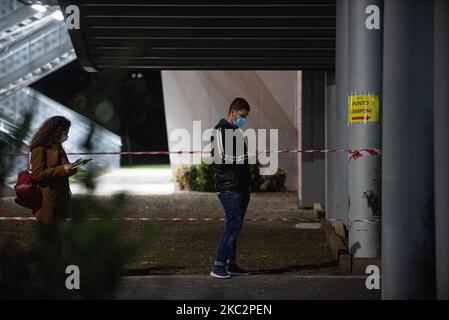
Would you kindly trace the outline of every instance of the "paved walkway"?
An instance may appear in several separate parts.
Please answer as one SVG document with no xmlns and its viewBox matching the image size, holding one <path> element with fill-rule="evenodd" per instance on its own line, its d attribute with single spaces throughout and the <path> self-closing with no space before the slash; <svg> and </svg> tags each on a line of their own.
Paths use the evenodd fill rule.
<svg viewBox="0 0 449 320">
<path fill-rule="evenodd" d="M 245 277 L 236 277 L 226 280 L 218 280 L 205 275 L 144 276 L 122 278 L 120 289 L 116 297 L 120 299 L 146 299 L 201 300 L 205 299 L 216 300 L 239 300 L 246 299 L 253 300 L 257 299 L 266 300 L 334 299 L 380 299 L 380 290 L 367 290 L 365 286 L 365 277 L 361 276 L 304 276 L 288 274 L 280 275 L 257 275 Z"/>
<path fill-rule="evenodd" d="M 125 169 L 116 169 L 95 179 L 96 184 L 95 195 L 111 195 L 123 192 L 132 195 L 142 195 L 171 194 L 175 192 L 175 184 L 172 179 L 172 172 L 170 168 L 156 168 L 142 169 L 138 168 L 134 169 Z M 80 184 L 71 183 L 71 189 L 73 194 L 84 194 L 91 193 Z"/>
</svg>

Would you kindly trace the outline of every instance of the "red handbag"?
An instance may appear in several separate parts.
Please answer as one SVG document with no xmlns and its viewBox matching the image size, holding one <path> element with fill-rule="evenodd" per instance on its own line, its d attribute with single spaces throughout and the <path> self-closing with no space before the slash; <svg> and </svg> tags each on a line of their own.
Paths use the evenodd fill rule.
<svg viewBox="0 0 449 320">
<path fill-rule="evenodd" d="M 17 198 L 14 199 L 15 202 L 21 206 L 25 207 L 32 210 L 34 215 L 37 210 L 41 208 L 42 204 L 42 194 L 40 186 L 32 180 L 31 172 L 28 167 L 26 170 L 19 172 L 17 182 L 14 187 L 16 194 Z"/>
</svg>

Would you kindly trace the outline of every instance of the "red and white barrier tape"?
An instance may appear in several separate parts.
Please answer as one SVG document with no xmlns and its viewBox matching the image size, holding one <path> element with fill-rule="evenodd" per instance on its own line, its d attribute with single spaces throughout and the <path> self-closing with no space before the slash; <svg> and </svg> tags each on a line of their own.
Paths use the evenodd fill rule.
<svg viewBox="0 0 449 320">
<path fill-rule="evenodd" d="M 115 220 L 134 221 L 153 221 L 176 222 L 194 222 L 217 221 L 222 221 L 225 219 L 218 217 L 160 217 L 156 218 L 146 217 L 120 217 L 116 218 L 109 218 Z M 291 222 L 299 222 L 305 220 L 290 218 L 245 218 L 245 221 L 249 221 L 252 222 L 257 221 L 270 222 L 274 221 Z M 24 216 L 1 216 L 0 221 L 29 221 L 38 220 L 34 217 Z M 107 219 L 107 218 L 89 217 L 84 220 L 90 220 L 97 221 Z M 69 221 L 73 219 L 67 219 Z"/>
<path fill-rule="evenodd" d="M 146 217 L 114 217 L 116 218 L 109 218 L 113 220 L 134 221 L 151 221 L 174 222 L 199 222 L 218 221 L 222 221 L 225 219 L 218 217 L 160 217 L 156 218 Z M 246 218 L 245 221 L 250 222 L 304 222 L 304 219 L 286 218 Z M 24 216 L 0 216 L 0 221 L 33 221 L 38 220 L 34 217 Z M 349 221 L 349 226 L 356 222 L 362 222 L 379 223 L 382 221 L 379 219 L 373 218 L 371 219 L 356 219 Z M 89 217 L 84 220 L 97 221 L 106 219 L 108 218 Z M 326 219 L 329 221 L 345 222 L 344 219 Z M 67 221 L 73 220 L 69 218 Z"/>
<path fill-rule="evenodd" d="M 250 152 L 251 153 L 261 154 L 262 153 L 268 153 L 273 152 L 281 154 L 286 153 L 347 153 L 350 159 L 356 159 L 365 155 L 372 156 L 381 154 L 381 149 L 362 149 L 358 150 L 342 149 L 335 149 L 313 150 L 315 149 L 307 150 L 299 150 L 295 149 L 293 150 L 282 150 L 270 151 L 270 150 Z M 210 154 L 210 152 L 202 151 L 139 151 L 135 152 L 68 152 L 67 155 L 156 155 L 179 154 Z M 29 153 L 8 153 L 6 154 L 2 154 L 2 156 L 29 156 Z"/>
<path fill-rule="evenodd" d="M 360 222 L 381 222 L 381 219 L 379 218 L 359 218 L 355 219 L 349 220 L 349 223 Z M 340 222 L 345 222 L 345 220 L 343 219 L 334 219 L 330 218 L 332 219 L 328 219 L 326 220 Z"/>
<path fill-rule="evenodd" d="M 344 219 L 328 219 L 326 220 L 337 222 L 341 222 L 345 225 L 347 225 L 349 231 L 351 231 L 354 224 L 355 223 L 381 223 L 381 219 L 380 218 L 376 218 L 372 217 L 374 218 L 358 218 L 350 220 L 349 220 L 347 224 L 346 223 Z"/>
</svg>

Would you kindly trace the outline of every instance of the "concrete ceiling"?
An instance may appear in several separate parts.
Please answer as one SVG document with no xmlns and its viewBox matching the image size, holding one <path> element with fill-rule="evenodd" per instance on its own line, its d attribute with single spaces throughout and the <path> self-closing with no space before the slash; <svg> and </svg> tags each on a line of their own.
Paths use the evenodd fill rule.
<svg viewBox="0 0 449 320">
<path fill-rule="evenodd" d="M 71 30 L 70 34 L 78 57 L 84 68 L 91 71 L 114 67 L 141 69 L 145 68 L 171 70 L 231 69 L 324 70 L 333 69 L 335 64 L 335 26 L 336 0 L 140 0 L 108 0 L 71 1 L 59 0 L 63 12 L 69 4 L 79 5 L 81 15 L 81 30 Z"/>
</svg>

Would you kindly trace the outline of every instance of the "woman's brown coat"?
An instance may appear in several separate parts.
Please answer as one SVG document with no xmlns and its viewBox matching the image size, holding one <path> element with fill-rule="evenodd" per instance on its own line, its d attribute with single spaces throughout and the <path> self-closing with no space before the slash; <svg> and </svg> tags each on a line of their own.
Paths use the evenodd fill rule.
<svg viewBox="0 0 449 320">
<path fill-rule="evenodd" d="M 42 192 L 43 199 L 41 208 L 35 212 L 36 218 L 42 222 L 48 224 L 54 224 L 70 216 L 70 207 L 71 193 L 69 185 L 69 177 L 77 172 L 76 168 L 67 174 L 63 166 L 69 163 L 66 153 L 60 144 L 54 144 L 48 147 L 43 146 L 34 148 L 31 152 L 31 161 L 32 179 L 40 185 Z"/>
</svg>

